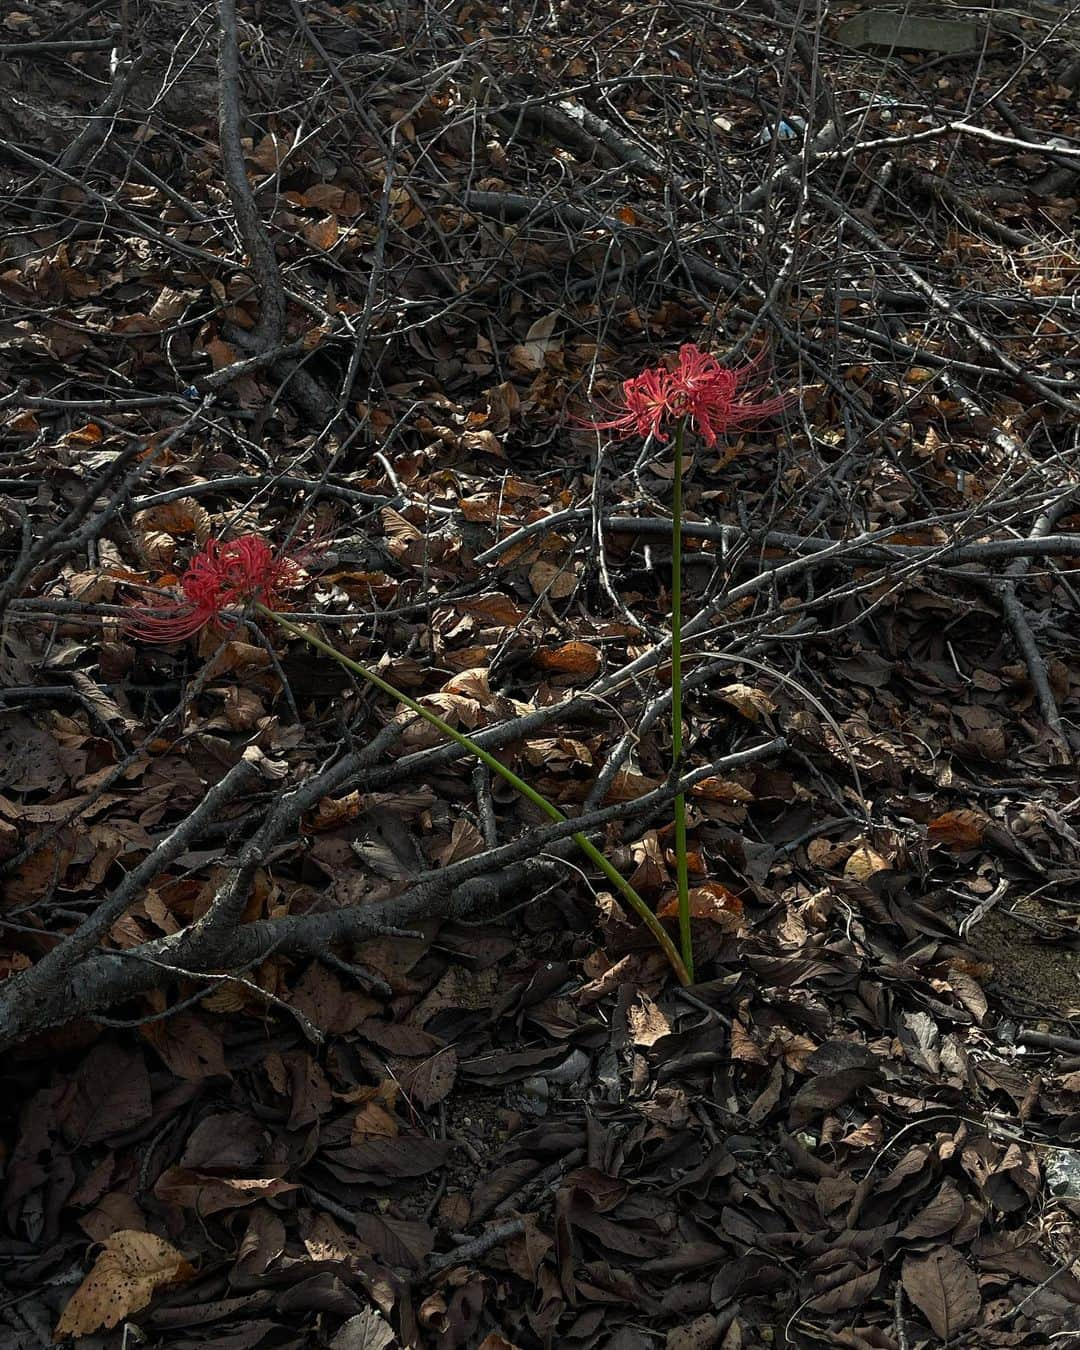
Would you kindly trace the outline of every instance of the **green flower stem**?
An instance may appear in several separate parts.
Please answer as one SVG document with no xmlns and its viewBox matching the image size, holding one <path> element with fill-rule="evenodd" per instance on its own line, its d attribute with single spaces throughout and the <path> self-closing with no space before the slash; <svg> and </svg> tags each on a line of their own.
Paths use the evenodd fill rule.
<svg viewBox="0 0 1080 1350">
<path fill-rule="evenodd" d="M 569 818 L 493 755 L 424 706 L 397 689 L 365 666 L 342 653 L 318 636 L 290 622 L 279 613 L 257 603 L 254 609 L 294 637 L 304 641 L 393 698 L 476 758 L 501 777 L 553 821 L 564 822 Z M 580 849 L 622 895 L 648 928 L 663 951 L 681 984 L 689 985 L 692 979 L 678 951 L 659 920 L 641 896 L 582 832 L 576 832 L 571 836 Z"/>
<path fill-rule="evenodd" d="M 671 658 L 672 708 L 672 750 L 673 774 L 678 782 L 682 769 L 682 672 L 681 661 L 682 639 L 682 485 L 684 433 L 686 418 L 681 418 L 675 432 L 672 507 L 672 635 Z M 674 807 L 677 901 L 682 962 L 693 983 L 694 969 L 688 878 L 685 793 L 675 795 Z"/>
</svg>

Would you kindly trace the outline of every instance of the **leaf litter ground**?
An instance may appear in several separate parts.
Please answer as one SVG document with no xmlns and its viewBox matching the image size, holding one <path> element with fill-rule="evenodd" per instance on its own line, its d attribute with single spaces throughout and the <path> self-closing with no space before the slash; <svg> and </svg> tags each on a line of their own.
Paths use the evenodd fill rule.
<svg viewBox="0 0 1080 1350">
<path fill-rule="evenodd" d="M 792 539 L 883 539 L 722 606 L 697 653 L 719 663 L 687 698 L 692 764 L 775 743 L 770 753 L 704 780 L 692 796 L 699 985 L 679 991 L 646 937 L 590 879 L 555 857 L 546 886 L 327 950 L 271 952 L 230 980 L 168 974 L 158 990 L 39 1034 L 6 1052 L 1 1343 L 221 1347 L 795 1347 L 1068 1346 L 1080 1321 L 1077 1189 L 1060 1180 L 1080 1141 L 1076 596 L 1070 552 L 1015 563 L 947 557 L 951 543 L 1027 537 L 1045 503 L 1065 499 L 1048 532 L 1076 530 L 1074 417 L 1048 400 L 1075 372 L 1075 171 L 1017 145 L 1069 133 L 1069 38 L 1037 15 L 966 59 L 851 50 L 824 34 L 815 96 L 801 48 L 784 74 L 785 13 L 750 6 L 719 33 L 700 7 L 590 6 L 587 14 L 312 5 L 306 32 L 289 4 L 242 7 L 249 172 L 292 285 L 291 330 L 324 388 L 346 387 L 354 434 L 319 435 L 275 372 L 235 371 L 195 417 L 178 384 L 236 364 L 258 311 L 221 226 L 210 24 L 141 33 L 148 64 L 84 180 L 125 203 L 122 226 L 87 230 L 96 201 L 68 183 L 43 221 L 21 145 L 54 163 L 108 86 L 107 50 L 29 55 L 0 75 L 12 227 L 4 242 L 4 549 L 17 556 L 25 517 L 41 539 L 80 491 L 135 441 L 186 428 L 77 552 L 47 557 L 11 609 L 3 658 L 3 974 L 30 969 L 255 743 L 291 784 L 388 725 L 387 774 L 325 795 L 255 873 L 244 920 L 281 921 L 366 904 L 536 826 L 526 806 L 449 760 L 407 777 L 393 765 L 434 743 L 309 650 L 270 650 L 255 633 L 163 653 L 124 638 L 113 607 L 164 583 L 210 534 L 261 529 L 283 540 L 303 507 L 328 534 L 312 604 L 339 617 L 340 642 L 469 730 L 585 695 L 656 641 L 669 608 L 663 527 L 667 461 L 568 430 L 566 414 L 686 338 L 723 348 L 763 312 L 781 387 L 801 389 L 801 411 L 781 430 L 696 456 L 686 483 L 691 612 L 792 554 Z M 506 752 L 563 809 L 579 808 L 628 727 L 642 729 L 604 798 L 629 809 L 608 828 L 611 854 L 662 911 L 674 877 L 665 814 L 631 811 L 668 769 L 660 672 L 552 719 Z M 108 932 L 109 949 L 134 953 L 204 915 L 244 839 L 281 790 L 264 782 L 169 863 Z M 761 131 L 789 108 L 845 114 L 848 140 L 911 136 L 897 151 L 813 163 L 811 185 L 847 211 L 845 245 L 821 202 L 808 209 L 796 254 L 769 251 L 798 213 L 800 149 Z M 56 8 L 27 4 L 4 20 L 21 41 L 55 37 Z M 918 140 L 927 127 L 962 115 L 1001 140 Z M 768 199 L 780 214 L 774 240 L 746 226 Z M 101 6 L 83 26 L 107 38 L 120 7 Z M 947 297 L 945 319 L 910 274 Z M 173 41 L 192 61 L 169 74 Z"/>
</svg>

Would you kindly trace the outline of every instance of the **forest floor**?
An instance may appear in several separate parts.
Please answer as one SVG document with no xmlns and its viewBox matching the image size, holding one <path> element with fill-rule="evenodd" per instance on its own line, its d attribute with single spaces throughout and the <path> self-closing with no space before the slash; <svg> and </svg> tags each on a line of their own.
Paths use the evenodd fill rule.
<svg viewBox="0 0 1080 1350">
<path fill-rule="evenodd" d="M 1067 6 L 935 7 L 936 26 L 841 4 L 819 26 L 793 1 L 531 4 L 218 0 L 216 7 L 21 0 L 0 18 L 0 872 L 0 1350 L 75 1340 L 84 1347 L 580 1350 L 895 1350 L 1080 1347 L 1080 286 L 1077 20 Z M 785 413 L 710 446 L 687 440 L 685 730 L 697 980 L 683 989 L 648 933 L 556 826 L 364 681 L 252 616 L 163 645 L 132 634 L 132 607 L 164 607 L 208 540 L 255 535 L 302 557 L 293 615 L 473 736 L 583 825 L 672 930 L 670 448 L 590 431 L 626 379 L 689 342 L 757 371 Z"/>
</svg>

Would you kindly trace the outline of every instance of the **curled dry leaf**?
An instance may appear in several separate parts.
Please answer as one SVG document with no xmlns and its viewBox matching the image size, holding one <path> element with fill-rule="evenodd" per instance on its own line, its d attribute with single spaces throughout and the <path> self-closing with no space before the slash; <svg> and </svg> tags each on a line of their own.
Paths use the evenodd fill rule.
<svg viewBox="0 0 1080 1350">
<path fill-rule="evenodd" d="M 690 791 L 692 796 L 720 801 L 748 802 L 754 800 L 754 793 L 743 785 L 734 781 L 711 776 L 694 784 Z"/>
<path fill-rule="evenodd" d="M 213 531 L 211 517 L 204 507 L 194 498 L 186 497 L 138 512 L 134 518 L 133 524 L 140 532 L 160 532 L 169 535 L 192 533 L 200 544 L 204 543 Z"/>
<path fill-rule="evenodd" d="M 844 875 L 856 881 L 862 882 L 877 872 L 891 870 L 892 864 L 878 852 L 868 845 L 861 845 L 851 854 L 844 867 Z"/>
<path fill-rule="evenodd" d="M 583 641 L 570 641 L 552 650 L 542 649 L 535 654 L 534 661 L 542 669 L 575 675 L 594 676 L 600 668 L 601 658 L 599 650 L 591 644 Z"/>
<path fill-rule="evenodd" d="M 153 1234 L 132 1230 L 121 1230 L 108 1237 L 91 1270 L 66 1305 L 55 1330 L 55 1339 L 82 1336 L 113 1327 L 147 1305 L 159 1287 L 189 1280 L 196 1274 L 193 1267 L 175 1247 Z"/>
<path fill-rule="evenodd" d="M 559 311 L 554 311 L 534 322 L 527 332 L 525 342 L 511 348 L 509 359 L 512 367 L 521 372 L 535 371 L 543 366 L 547 353 L 556 345 L 552 339 L 559 316 Z"/>
<path fill-rule="evenodd" d="M 946 812 L 930 821 L 927 827 L 928 842 L 950 848 L 958 851 L 977 847 L 981 843 L 988 820 L 978 811 L 967 809 L 960 809 Z"/>
<path fill-rule="evenodd" d="M 706 882 L 702 886 L 691 888 L 689 894 L 691 918 L 705 919 L 718 924 L 731 932 L 740 926 L 743 916 L 743 905 L 739 897 L 718 882 Z M 675 917 L 678 912 L 677 897 L 672 896 L 658 911 L 659 917 Z"/>
<path fill-rule="evenodd" d="M 735 708 L 750 721 L 757 722 L 762 714 L 773 713 L 777 707 L 761 689 L 741 683 L 734 683 L 720 690 L 719 694 L 721 698 Z"/>
</svg>

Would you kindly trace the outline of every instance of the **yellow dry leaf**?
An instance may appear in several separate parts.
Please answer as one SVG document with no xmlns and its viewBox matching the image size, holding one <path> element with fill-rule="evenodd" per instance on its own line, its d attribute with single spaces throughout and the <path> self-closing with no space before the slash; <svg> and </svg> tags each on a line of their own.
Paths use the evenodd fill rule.
<svg viewBox="0 0 1080 1350">
<path fill-rule="evenodd" d="M 66 1305 L 55 1330 L 55 1339 L 82 1336 L 113 1327 L 147 1305 L 160 1286 L 188 1281 L 195 1273 L 193 1267 L 175 1247 L 155 1235 L 134 1230 L 119 1230 L 106 1239 L 93 1267 Z"/>
<path fill-rule="evenodd" d="M 844 868 L 844 876 L 862 882 L 878 871 L 891 870 L 891 863 L 879 853 L 868 845 L 860 845 L 849 857 Z"/>
<path fill-rule="evenodd" d="M 399 1121 L 384 1106 L 375 1101 L 367 1101 L 357 1112 L 353 1122 L 350 1143 L 357 1144 L 372 1136 L 391 1138 L 397 1137 L 399 1133 Z"/>
</svg>

